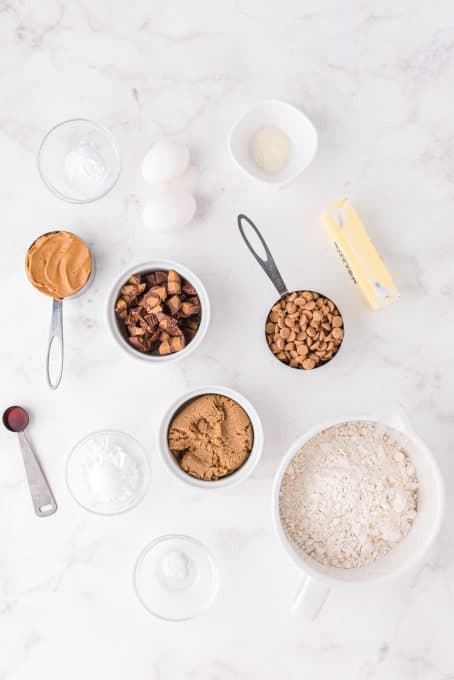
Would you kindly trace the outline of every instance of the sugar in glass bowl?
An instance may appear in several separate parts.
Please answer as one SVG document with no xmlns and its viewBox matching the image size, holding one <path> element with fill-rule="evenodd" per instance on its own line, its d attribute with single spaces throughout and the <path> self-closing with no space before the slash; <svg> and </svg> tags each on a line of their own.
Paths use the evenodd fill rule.
<svg viewBox="0 0 454 680">
<path fill-rule="evenodd" d="M 101 515 L 116 515 L 130 510 L 140 502 L 148 490 L 150 481 L 150 470 L 147 453 L 141 444 L 129 434 L 120 431 L 108 430 L 93 433 L 85 437 L 75 445 L 68 457 L 66 469 L 66 480 L 69 491 L 78 504 L 90 512 Z"/>
<path fill-rule="evenodd" d="M 104 196 L 114 187 L 120 175 L 122 165 L 120 152 L 112 133 L 102 125 L 86 119 L 73 119 L 61 123 L 52 128 L 44 138 L 39 149 L 37 161 L 40 175 L 45 185 L 57 196 L 63 200 L 73 203 L 86 203 L 94 201 Z"/>
</svg>

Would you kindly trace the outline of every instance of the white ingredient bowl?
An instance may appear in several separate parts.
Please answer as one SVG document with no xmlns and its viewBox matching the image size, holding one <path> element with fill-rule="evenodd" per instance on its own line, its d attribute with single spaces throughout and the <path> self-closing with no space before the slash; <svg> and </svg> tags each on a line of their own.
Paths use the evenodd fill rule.
<svg viewBox="0 0 454 680">
<path fill-rule="evenodd" d="M 348 583 L 379 583 L 394 578 L 419 561 L 429 548 L 439 531 L 444 512 L 444 484 L 438 465 L 433 454 L 420 438 L 399 418 L 379 419 L 375 417 L 360 416 L 333 419 L 313 428 L 298 438 L 288 450 L 279 465 L 274 478 L 272 497 L 272 508 L 275 530 L 284 547 L 296 563 L 311 575 L 334 581 Z M 279 496 L 282 481 L 290 462 L 306 443 L 319 433 L 333 426 L 356 421 L 373 422 L 389 430 L 391 437 L 403 446 L 415 467 L 419 484 L 418 495 L 418 514 L 408 535 L 393 547 L 386 555 L 372 563 L 359 567 L 347 569 L 323 565 L 297 548 L 287 536 L 280 517 Z"/>
<path fill-rule="evenodd" d="M 318 147 L 318 137 L 316 129 L 308 117 L 298 109 L 284 101 L 276 100 L 267 100 L 256 105 L 245 114 L 231 131 L 229 138 L 229 149 L 232 157 L 246 175 L 260 182 L 277 186 L 282 186 L 292 181 L 307 168 L 313 159 Z M 289 155 L 288 163 L 280 172 L 270 173 L 263 170 L 256 164 L 251 154 L 250 146 L 253 135 L 261 126 L 273 126 L 279 129 L 289 137 L 292 145 Z"/>
<path fill-rule="evenodd" d="M 294 601 L 293 610 L 302 607 L 305 618 L 311 620 L 317 616 L 330 591 L 332 586 L 357 587 L 364 585 L 369 586 L 395 579 L 409 569 L 417 565 L 426 554 L 439 532 L 444 513 L 445 497 L 443 478 L 433 453 L 413 431 L 405 419 L 398 415 L 382 418 L 362 416 L 332 419 L 313 428 L 298 438 L 291 446 L 282 459 L 275 474 L 272 493 L 272 512 L 275 531 L 282 545 L 306 578 Z M 346 422 L 368 421 L 377 423 L 385 429 L 389 429 L 391 436 L 403 446 L 415 467 L 419 485 L 416 518 L 408 534 L 380 559 L 360 567 L 345 569 L 321 564 L 298 548 L 287 535 L 281 521 L 279 497 L 283 477 L 291 461 L 305 443 L 327 428 Z"/>
<path fill-rule="evenodd" d="M 113 285 L 108 301 L 108 324 L 116 343 L 131 356 L 137 359 L 151 363 L 160 364 L 178 361 L 188 356 L 199 346 L 206 334 L 209 324 L 211 315 L 209 298 L 205 287 L 198 277 L 190 270 L 183 265 L 171 260 L 153 260 L 129 268 L 120 275 Z M 200 300 L 201 310 L 201 319 L 199 327 L 195 336 L 181 351 L 166 355 L 145 354 L 135 349 L 130 345 L 122 331 L 121 324 L 115 313 L 115 303 L 119 296 L 121 288 L 134 273 L 149 273 L 155 271 L 167 271 L 174 270 L 193 285 Z"/>
<path fill-rule="evenodd" d="M 181 481 L 192 486 L 208 490 L 235 486 L 251 475 L 258 463 L 262 454 L 263 446 L 263 429 L 261 421 L 254 407 L 244 396 L 227 387 L 221 386 L 205 385 L 189 391 L 180 396 L 167 410 L 161 422 L 158 434 L 158 448 L 161 453 L 165 465 L 172 474 Z M 177 411 L 184 405 L 197 397 L 209 394 L 217 394 L 225 396 L 236 402 L 245 410 L 251 422 L 254 437 L 252 450 L 247 460 L 236 472 L 220 479 L 211 481 L 198 479 L 190 475 L 180 468 L 178 463 L 168 447 L 167 435 L 170 424 Z"/>
</svg>

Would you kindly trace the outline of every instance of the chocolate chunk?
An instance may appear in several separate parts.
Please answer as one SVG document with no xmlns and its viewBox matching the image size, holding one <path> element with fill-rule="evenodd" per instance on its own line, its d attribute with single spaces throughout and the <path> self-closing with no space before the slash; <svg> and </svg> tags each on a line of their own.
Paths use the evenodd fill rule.
<svg viewBox="0 0 454 680">
<path fill-rule="evenodd" d="M 181 290 L 184 293 L 191 296 L 196 295 L 196 290 L 193 285 L 186 281 L 182 286 Z"/>
<path fill-rule="evenodd" d="M 172 315 L 173 316 L 178 313 L 181 307 L 181 298 L 177 295 L 172 295 L 169 299 L 168 297 L 167 303 L 169 310 Z"/>
<path fill-rule="evenodd" d="M 177 294 L 177 295 L 181 293 L 181 278 L 179 274 L 174 270 L 170 270 L 168 274 L 168 281 L 167 286 L 169 294 L 174 295 L 172 294 Z"/>
<path fill-rule="evenodd" d="M 195 316 L 200 313 L 201 309 L 200 304 L 198 297 L 190 298 L 186 301 L 182 303 L 181 308 L 181 315 L 185 317 Z"/>
<path fill-rule="evenodd" d="M 157 271 L 146 275 L 145 278 L 149 287 L 150 287 L 163 283 L 167 283 L 168 273 L 163 271 Z"/>
</svg>

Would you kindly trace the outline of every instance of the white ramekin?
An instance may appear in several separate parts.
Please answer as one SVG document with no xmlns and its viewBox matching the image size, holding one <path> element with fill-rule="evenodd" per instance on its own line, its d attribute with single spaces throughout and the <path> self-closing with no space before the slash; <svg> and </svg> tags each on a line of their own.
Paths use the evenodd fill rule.
<svg viewBox="0 0 454 680">
<path fill-rule="evenodd" d="M 318 144 L 318 134 L 312 122 L 302 111 L 284 101 L 273 99 L 258 103 L 251 108 L 246 113 L 231 130 L 228 143 L 231 156 L 236 163 L 247 176 L 259 182 L 278 187 L 284 186 L 291 182 L 309 166 L 317 150 Z M 279 173 L 268 173 L 258 167 L 254 162 L 250 153 L 250 142 L 256 130 L 265 125 L 272 125 L 278 127 L 291 138 L 292 146 L 288 163 Z"/>
<path fill-rule="evenodd" d="M 243 481 L 252 474 L 260 459 L 263 448 L 263 429 L 261 421 L 254 407 L 244 396 L 225 386 L 204 385 L 183 394 L 168 408 L 162 420 L 158 433 L 158 446 L 165 464 L 169 471 L 177 478 L 183 482 L 192 486 L 205 489 L 215 489 L 235 486 Z M 235 472 L 218 480 L 208 481 L 195 478 L 183 471 L 168 447 L 167 436 L 171 420 L 179 409 L 186 403 L 197 397 L 208 394 L 216 394 L 223 395 L 235 401 L 245 410 L 251 421 L 254 436 L 252 450 L 246 462 Z"/>
<path fill-rule="evenodd" d="M 201 343 L 207 331 L 211 315 L 209 298 L 205 287 L 198 277 L 186 267 L 174 261 L 157 259 L 130 267 L 116 279 L 108 299 L 108 323 L 113 336 L 118 345 L 127 351 L 129 355 L 138 359 L 152 363 L 162 363 L 179 361 L 193 352 Z M 115 313 L 115 305 L 122 287 L 133 274 L 160 271 L 174 270 L 193 285 L 200 300 L 201 310 L 201 319 L 199 327 L 195 336 L 181 351 L 166 355 L 155 355 L 143 353 L 133 348 L 127 341 L 121 332 L 120 325 Z"/>
</svg>

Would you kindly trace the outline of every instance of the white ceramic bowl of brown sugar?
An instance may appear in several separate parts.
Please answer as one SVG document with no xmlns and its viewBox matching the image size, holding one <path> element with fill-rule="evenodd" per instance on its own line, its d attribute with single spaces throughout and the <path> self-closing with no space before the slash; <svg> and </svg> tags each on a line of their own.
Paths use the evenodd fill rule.
<svg viewBox="0 0 454 680">
<path fill-rule="evenodd" d="M 222 386 L 205 385 L 184 393 L 167 409 L 161 422 L 158 434 L 158 447 L 165 465 L 171 474 L 182 482 L 201 489 L 217 489 L 235 486 L 249 477 L 256 467 L 261 457 L 263 448 L 263 427 L 257 412 L 251 403 L 242 395 L 228 387 Z M 169 441 L 169 432 L 175 417 L 187 406 L 199 398 L 213 395 L 223 397 L 235 403 L 246 415 L 250 423 L 251 437 L 250 451 L 241 466 L 229 473 L 216 479 L 202 479 L 191 475 L 182 468 L 179 461 L 170 448 Z M 237 429 L 244 427 L 244 422 Z M 200 424 L 195 425 L 191 427 L 200 427 Z"/>
<path fill-rule="evenodd" d="M 112 287 L 108 302 L 108 323 L 113 337 L 118 345 L 132 357 L 146 362 L 158 364 L 178 361 L 188 356 L 199 346 L 206 334 L 210 320 L 210 303 L 206 289 L 201 280 L 189 269 L 183 265 L 174 261 L 157 259 L 130 267 L 117 278 Z M 189 284 L 192 291 L 191 295 L 197 296 L 200 311 L 195 319 L 194 329 L 189 337 L 186 329 L 175 338 L 183 340 L 184 346 L 180 349 L 163 354 L 159 353 L 159 348 L 151 352 L 140 351 L 131 344 L 131 340 L 128 336 L 129 332 L 118 313 L 118 301 L 122 297 L 121 292 L 134 276 L 139 275 L 144 280 L 150 275 L 158 273 L 168 274 L 172 271 L 183 283 Z M 168 313 L 163 315 L 168 320 L 173 322 L 169 309 L 166 308 L 160 311 Z M 172 295 L 169 287 L 168 298 L 164 303 L 165 306 Z M 172 336 L 168 340 L 172 341 Z"/>
</svg>

